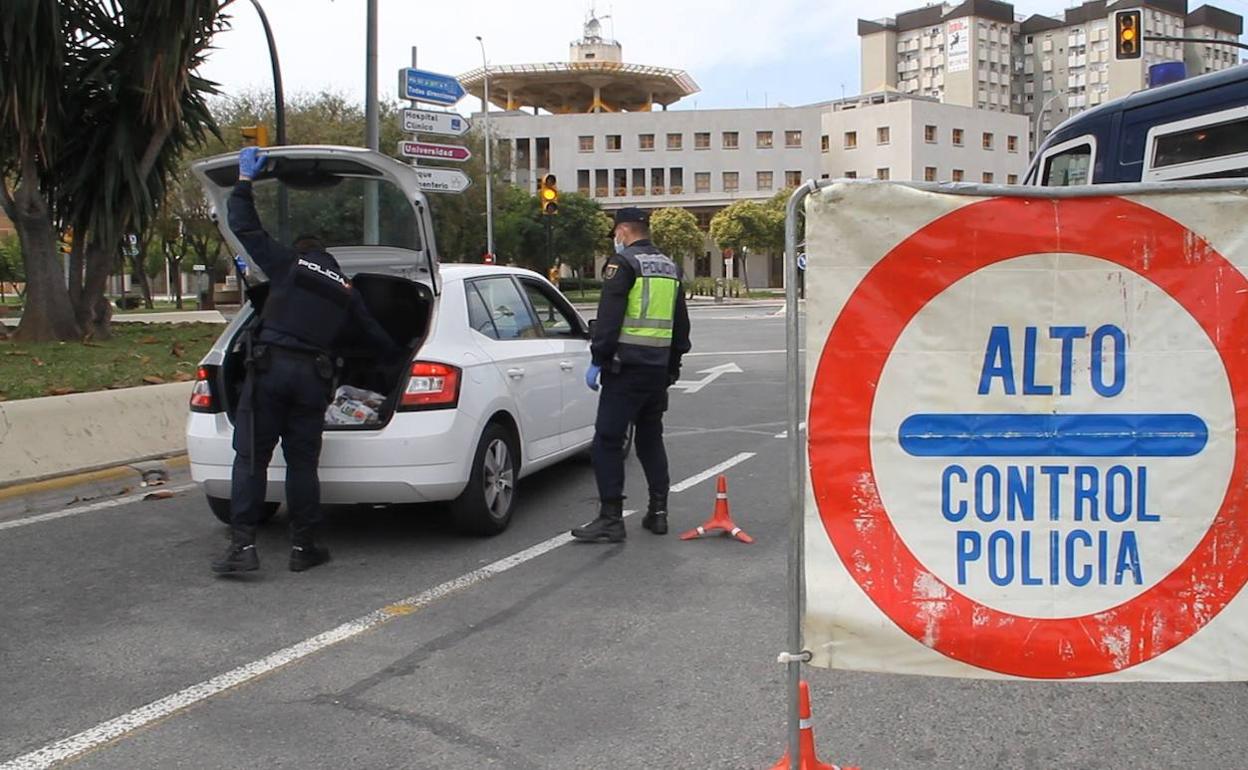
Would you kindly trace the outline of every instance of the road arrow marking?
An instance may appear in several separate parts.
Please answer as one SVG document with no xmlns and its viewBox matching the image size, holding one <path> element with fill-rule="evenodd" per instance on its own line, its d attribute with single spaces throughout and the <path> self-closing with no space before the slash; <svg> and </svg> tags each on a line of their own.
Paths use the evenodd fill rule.
<svg viewBox="0 0 1248 770">
<path fill-rule="evenodd" d="M 729 363 L 696 372 L 707 376 L 699 380 L 694 381 L 680 380 L 673 384 L 672 388 L 682 388 L 686 394 L 697 393 L 717 379 L 725 374 L 734 373 L 743 373 L 742 369 L 734 363 Z"/>
</svg>

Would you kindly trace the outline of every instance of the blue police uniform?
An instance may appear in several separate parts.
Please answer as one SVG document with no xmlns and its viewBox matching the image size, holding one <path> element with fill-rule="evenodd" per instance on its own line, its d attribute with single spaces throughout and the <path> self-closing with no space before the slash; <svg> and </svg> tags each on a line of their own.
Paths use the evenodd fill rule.
<svg viewBox="0 0 1248 770">
<path fill-rule="evenodd" d="M 649 503 L 643 526 L 658 535 L 667 532 L 667 499 L 670 483 L 668 463 L 663 440 L 663 416 L 668 407 L 668 387 L 678 379 L 682 356 L 690 350 L 690 324 L 678 266 L 647 239 L 632 242 L 604 265 L 603 284 L 591 347 L 593 366 L 601 369 L 601 389 L 591 455 L 600 499 L 599 518 L 571 532 L 579 540 L 617 542 L 625 537 L 622 516 L 624 493 L 624 445 L 629 424 L 634 425 L 634 446 L 648 483 Z M 615 221 L 647 223 L 649 218 L 638 209 L 622 209 Z"/>
<path fill-rule="evenodd" d="M 335 342 L 346 329 L 351 329 L 382 355 L 394 355 L 400 348 L 369 313 L 361 297 L 332 255 L 323 250 L 297 251 L 276 241 L 264 230 L 256 210 L 251 182 L 242 178 L 236 185 L 228 202 L 228 224 L 254 262 L 263 270 L 270 282 L 240 403 L 235 415 L 231 510 L 232 546 L 225 559 L 213 565 L 215 572 L 229 572 L 255 569 L 254 536 L 265 499 L 268 464 L 280 437 L 287 463 L 286 488 L 292 538 L 291 569 L 307 568 L 328 559 L 328 552 L 315 546 L 314 534 L 321 517 L 318 470 L 325 411 L 331 399 L 333 369 L 330 354 Z"/>
</svg>

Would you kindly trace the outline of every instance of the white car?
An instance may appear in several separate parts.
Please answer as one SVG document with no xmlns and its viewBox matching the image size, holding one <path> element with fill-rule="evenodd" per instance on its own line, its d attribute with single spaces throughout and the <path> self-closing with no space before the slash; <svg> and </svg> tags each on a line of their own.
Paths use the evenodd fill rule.
<svg viewBox="0 0 1248 770">
<path fill-rule="evenodd" d="M 273 147 L 266 170 L 254 183 L 261 219 L 274 238 L 289 243 L 297 234 L 316 233 L 352 279 L 376 318 L 397 341 L 410 340 L 411 357 L 388 365 L 371 357 L 340 353 L 339 381 L 386 395 L 377 424 L 326 426 L 319 469 L 322 501 L 328 504 L 452 502 L 456 522 L 466 531 L 490 535 L 506 529 L 514 509 L 517 479 L 588 449 L 592 439 L 598 394 L 587 388 L 582 377 L 590 362 L 588 326 L 564 296 L 542 276 L 524 269 L 478 265 L 439 265 L 427 203 L 411 167 L 377 153 L 353 147 Z M 248 300 L 200 364 L 186 430 L 192 478 L 202 487 L 217 518 L 228 521 L 232 462 L 233 414 L 240 398 L 245 371 L 242 339 L 257 320 L 267 289 L 252 267 Z M 244 252 L 224 222 L 227 199 L 237 174 L 236 154 L 202 160 L 193 167 L 213 205 L 224 237 L 237 254 Z M 278 450 L 269 469 L 266 516 L 284 499 L 285 461 Z M 370 228 L 366 210 L 373 195 L 378 215 Z"/>
</svg>

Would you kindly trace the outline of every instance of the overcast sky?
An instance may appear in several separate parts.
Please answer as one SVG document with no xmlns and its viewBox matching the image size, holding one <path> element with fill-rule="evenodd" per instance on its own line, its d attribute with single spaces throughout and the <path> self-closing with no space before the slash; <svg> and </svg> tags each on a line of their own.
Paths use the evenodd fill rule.
<svg viewBox="0 0 1248 770">
<path fill-rule="evenodd" d="M 857 17 L 877 18 L 922 5 L 920 0 L 656 0 L 598 1 L 598 16 L 610 15 L 603 28 L 622 43 L 625 62 L 685 69 L 701 87 L 701 92 L 679 103 L 679 107 L 717 108 L 809 103 L 859 92 Z M 569 43 L 580 36 L 590 0 L 379 0 L 379 87 L 384 98 L 396 98 L 397 68 L 410 64 L 411 46 L 418 46 L 420 67 L 456 75 L 482 65 L 476 35 L 483 36 L 492 65 L 567 61 Z M 365 0 L 261 0 L 274 28 L 287 92 L 338 90 L 362 99 L 364 78 Z M 226 93 L 271 86 L 269 61 L 260 23 L 249 1 L 237 0 L 230 6 L 232 29 L 219 36 L 203 74 L 220 83 Z M 1061 13 L 1065 0 L 1022 0 L 1014 4 L 1017 13 Z M 1248 0 L 1226 0 L 1214 3 L 1240 13 L 1248 12 Z M 470 98 L 459 105 L 461 112 L 479 109 L 479 102 Z"/>
</svg>

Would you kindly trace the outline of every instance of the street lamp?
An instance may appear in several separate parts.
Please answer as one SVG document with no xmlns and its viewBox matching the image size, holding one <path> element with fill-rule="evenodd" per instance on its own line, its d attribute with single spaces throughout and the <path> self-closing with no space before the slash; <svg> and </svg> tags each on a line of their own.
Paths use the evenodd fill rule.
<svg viewBox="0 0 1248 770">
<path fill-rule="evenodd" d="M 1059 91 L 1044 102 L 1036 117 L 1036 121 L 1034 131 L 1034 143 L 1032 148 L 1033 156 L 1038 153 L 1041 140 L 1040 135 L 1044 114 L 1056 99 L 1065 97 L 1065 91 Z"/>
<path fill-rule="evenodd" d="M 483 123 L 485 139 L 486 201 L 487 252 L 493 259 L 494 249 L 492 196 L 492 180 L 491 139 L 489 123 L 489 71 L 484 44 L 482 36 L 478 35 L 476 39 L 480 46 L 483 64 L 483 95 L 482 99 Z"/>
</svg>

